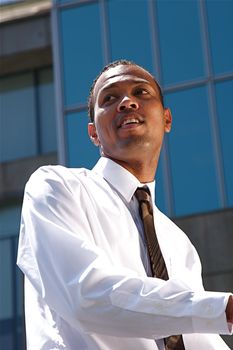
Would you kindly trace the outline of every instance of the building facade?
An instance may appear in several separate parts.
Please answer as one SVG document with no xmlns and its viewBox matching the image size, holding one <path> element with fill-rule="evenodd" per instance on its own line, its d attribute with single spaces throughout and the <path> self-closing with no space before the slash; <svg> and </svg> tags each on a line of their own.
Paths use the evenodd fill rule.
<svg viewBox="0 0 233 350">
<path fill-rule="evenodd" d="M 182 1 L 156 0 L 80 0 L 34 1 L 30 0 L 3 4 L 0 30 L 3 40 L 0 56 L 1 69 L 0 78 L 0 107 L 2 112 L 0 118 L 0 257 L 4 288 L 0 291 L 0 348 L 23 350 L 22 276 L 14 267 L 21 204 L 24 184 L 32 172 L 41 164 L 58 163 L 71 167 L 92 167 L 99 156 L 98 150 L 93 146 L 85 132 L 87 121 L 87 98 L 92 81 L 106 63 L 122 58 L 132 60 L 150 70 L 159 82 L 164 93 L 166 105 L 171 108 L 173 116 L 173 130 L 165 140 L 156 180 L 156 198 L 158 207 L 174 220 L 187 234 L 198 250 L 203 264 L 203 273 L 205 288 L 211 290 L 233 290 L 233 163 L 232 155 L 233 145 L 232 131 L 233 127 L 233 48 L 232 44 L 233 24 L 233 2 L 204 0 Z M 227 343 L 233 347 L 232 339 L 226 338 Z"/>
<path fill-rule="evenodd" d="M 51 1 L 20 1 L 10 2 L 2 0 L 0 4 L 0 122 L 0 269 L 1 275 L 0 300 L 0 349 L 17 350 L 25 349 L 25 345 L 23 313 L 23 284 L 22 275 L 16 267 L 16 256 L 21 207 L 24 186 L 31 173 L 42 164 L 57 164 L 57 149 L 54 92 L 53 65 L 51 35 Z"/>
</svg>

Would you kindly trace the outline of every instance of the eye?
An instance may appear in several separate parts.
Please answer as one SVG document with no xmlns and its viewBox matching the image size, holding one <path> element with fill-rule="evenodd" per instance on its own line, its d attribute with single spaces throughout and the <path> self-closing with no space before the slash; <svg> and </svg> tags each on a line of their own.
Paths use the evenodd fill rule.
<svg viewBox="0 0 233 350">
<path fill-rule="evenodd" d="M 136 88 L 135 93 L 135 95 L 148 95 L 149 93 L 149 91 L 145 88 L 141 88 L 143 87 L 139 88 Z"/>
<path fill-rule="evenodd" d="M 104 96 L 102 101 L 104 105 L 104 103 L 112 102 L 116 97 L 114 96 L 115 95 L 109 94 Z"/>
</svg>

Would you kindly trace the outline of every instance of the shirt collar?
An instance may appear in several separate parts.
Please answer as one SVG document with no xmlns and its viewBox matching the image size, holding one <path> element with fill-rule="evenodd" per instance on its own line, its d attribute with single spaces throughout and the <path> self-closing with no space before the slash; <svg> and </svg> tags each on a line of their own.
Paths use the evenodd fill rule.
<svg viewBox="0 0 233 350">
<path fill-rule="evenodd" d="M 155 181 L 144 184 L 140 183 L 140 181 L 131 173 L 123 167 L 117 163 L 110 159 L 102 156 L 92 170 L 97 173 L 101 175 L 107 181 L 124 197 L 127 202 L 129 203 L 137 188 L 146 185 L 149 187 L 151 194 L 153 203 L 155 199 Z"/>
</svg>

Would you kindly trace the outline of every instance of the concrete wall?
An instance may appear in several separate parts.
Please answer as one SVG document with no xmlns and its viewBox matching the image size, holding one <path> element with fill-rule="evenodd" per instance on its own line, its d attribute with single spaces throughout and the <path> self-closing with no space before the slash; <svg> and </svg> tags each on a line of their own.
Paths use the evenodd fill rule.
<svg viewBox="0 0 233 350">
<path fill-rule="evenodd" d="M 10 6 L 5 6 L 1 8 L 0 25 L 0 38 L 1 42 L 0 49 L 0 76 L 29 70 L 47 66 L 52 64 L 51 33 L 51 28 L 50 13 L 51 3 L 47 0 L 41 1 L 29 1 Z M 57 164 L 57 155 L 53 152 L 52 154 L 40 155 L 8 162 L 4 163 L 0 163 L 0 206 L 6 205 L 13 200 L 21 201 L 22 196 L 25 183 L 31 174 L 40 166 L 46 164 Z"/>
<path fill-rule="evenodd" d="M 0 49 L 0 68 L 1 66 L 0 74 L 3 75 L 20 71 L 32 69 L 51 64 L 52 63 L 51 42 L 51 31 L 50 16 L 49 12 L 45 13 L 45 14 L 33 17 L 25 18 L 9 21 L 3 21 L 4 16 L 4 12 L 1 8 L 2 12 L 2 18 L 0 18 L 0 38 L 1 42 Z"/>
<path fill-rule="evenodd" d="M 42 165 L 49 164 L 57 164 L 57 157 L 56 153 L 47 154 L 35 157 L 31 157 L 25 158 L 10 162 L 0 163 L 0 204 L 4 205 L 13 200 L 22 198 L 24 188 L 25 184 L 32 173 L 38 168 Z"/>
<path fill-rule="evenodd" d="M 187 234 L 199 253 L 203 268 L 203 276 L 205 289 L 215 291 L 228 291 L 233 292 L 233 209 L 226 209 L 226 210 L 205 214 L 181 218 L 174 220 L 179 227 Z M 233 349 L 233 337 L 223 336 L 224 340 L 227 342 L 231 349 Z"/>
</svg>

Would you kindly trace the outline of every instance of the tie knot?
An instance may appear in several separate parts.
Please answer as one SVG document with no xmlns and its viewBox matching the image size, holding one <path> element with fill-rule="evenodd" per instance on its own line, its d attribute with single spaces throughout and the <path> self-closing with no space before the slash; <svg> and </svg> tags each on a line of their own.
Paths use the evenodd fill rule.
<svg viewBox="0 0 233 350">
<path fill-rule="evenodd" d="M 151 198 L 150 191 L 148 187 L 149 186 L 145 186 L 141 187 L 138 187 L 135 192 L 135 195 L 138 200 L 140 203 L 143 202 L 149 202 L 149 203 L 151 202 Z"/>
</svg>

